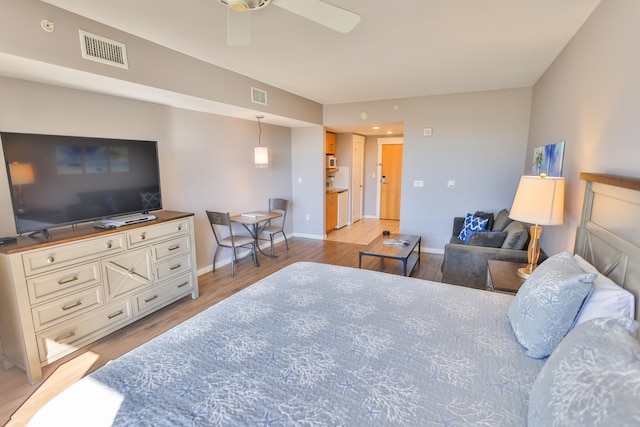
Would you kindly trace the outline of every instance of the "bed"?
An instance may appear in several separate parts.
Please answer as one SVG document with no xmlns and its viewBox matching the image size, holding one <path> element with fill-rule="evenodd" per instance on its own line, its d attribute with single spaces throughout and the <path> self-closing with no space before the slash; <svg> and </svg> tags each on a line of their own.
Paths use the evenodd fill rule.
<svg viewBox="0 0 640 427">
<path fill-rule="evenodd" d="M 359 269 L 304 262 L 293 264 L 263 279 L 90 374 L 59 395 L 38 412 L 29 425 L 139 425 L 162 426 L 219 425 L 315 426 L 354 425 L 408 425 L 491 426 L 548 425 L 551 418 L 560 425 L 589 424 L 595 416 L 606 422 L 613 420 L 600 413 L 615 412 L 615 421 L 640 420 L 638 409 L 626 410 L 640 395 L 640 347 L 632 311 L 625 317 L 596 318 L 573 325 L 596 291 L 590 282 L 612 276 L 638 296 L 638 245 L 603 227 L 602 197 L 621 197 L 618 186 L 594 184 L 597 176 L 589 176 L 583 218 L 575 249 L 587 266 L 602 268 L 600 273 L 579 269 L 578 285 L 565 287 L 563 291 L 583 293 L 576 308 L 563 308 L 558 315 L 570 318 L 569 333 L 561 331 L 549 348 L 547 330 L 537 331 L 545 349 L 521 337 L 529 333 L 532 299 L 542 286 L 522 286 L 528 290 L 513 296 Z M 574 397 L 591 384 L 574 385 L 575 377 L 558 380 L 569 359 L 580 375 L 581 363 L 576 361 L 575 348 L 584 348 L 583 336 L 593 337 L 609 351 L 624 341 L 623 358 L 635 353 L 636 360 L 623 359 L 625 381 L 603 388 L 610 400 L 597 403 Z M 543 262 L 534 281 L 557 276 L 553 265 L 573 269 L 575 257 L 567 252 Z M 618 356 L 598 351 L 586 360 L 588 373 L 605 358 L 603 373 L 610 381 L 609 363 Z M 638 187 L 621 192 L 634 209 L 639 207 Z M 551 319 L 558 313 L 542 314 Z"/>
</svg>

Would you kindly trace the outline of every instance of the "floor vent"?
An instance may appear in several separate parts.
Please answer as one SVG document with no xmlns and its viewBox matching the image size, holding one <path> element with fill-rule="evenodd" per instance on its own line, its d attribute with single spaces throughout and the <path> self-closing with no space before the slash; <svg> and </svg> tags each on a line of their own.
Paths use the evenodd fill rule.
<svg viewBox="0 0 640 427">
<path fill-rule="evenodd" d="M 115 41 L 80 30 L 79 30 L 82 54 L 82 58 L 121 68 L 128 69 L 128 64 L 126 52 L 126 45 L 122 43 Z"/>
<path fill-rule="evenodd" d="M 251 90 L 251 96 L 252 102 L 264 105 L 267 105 L 267 92 L 263 90 L 252 87 Z"/>
</svg>

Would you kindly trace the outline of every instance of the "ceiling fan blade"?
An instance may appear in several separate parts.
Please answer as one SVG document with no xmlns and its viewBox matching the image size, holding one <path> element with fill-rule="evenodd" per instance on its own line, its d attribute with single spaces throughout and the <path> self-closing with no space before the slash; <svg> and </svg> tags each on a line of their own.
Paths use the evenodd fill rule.
<svg viewBox="0 0 640 427">
<path fill-rule="evenodd" d="M 272 4 L 334 30 L 343 33 L 348 33 L 359 23 L 360 19 L 359 15 L 350 11 L 329 4 L 319 0 L 273 0 Z"/>
<path fill-rule="evenodd" d="M 251 14 L 247 11 L 236 11 L 228 7 L 227 28 L 227 45 L 234 46 L 248 45 L 252 43 L 251 25 Z"/>
</svg>

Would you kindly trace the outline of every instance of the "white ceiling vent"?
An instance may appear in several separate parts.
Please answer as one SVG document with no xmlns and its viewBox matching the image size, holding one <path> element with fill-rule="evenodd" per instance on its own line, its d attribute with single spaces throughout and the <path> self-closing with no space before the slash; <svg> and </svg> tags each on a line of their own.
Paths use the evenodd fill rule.
<svg viewBox="0 0 640 427">
<path fill-rule="evenodd" d="M 79 32 L 81 45 L 82 58 L 121 68 L 128 69 L 128 64 L 125 44 L 80 30 Z"/>
<path fill-rule="evenodd" d="M 264 105 L 267 105 L 267 92 L 263 90 L 252 87 L 251 90 L 251 98 L 252 102 Z"/>
</svg>

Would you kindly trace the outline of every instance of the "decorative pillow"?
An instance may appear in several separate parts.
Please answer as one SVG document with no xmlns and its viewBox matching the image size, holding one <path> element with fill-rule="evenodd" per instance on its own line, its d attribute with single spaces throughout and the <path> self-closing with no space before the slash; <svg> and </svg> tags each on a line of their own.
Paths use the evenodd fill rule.
<svg viewBox="0 0 640 427">
<path fill-rule="evenodd" d="M 513 331 L 521 345 L 527 349 L 526 354 L 533 358 L 542 358 L 550 354 L 570 329 L 583 302 L 591 291 L 596 274 L 587 274 L 575 264 L 571 253 L 563 252 L 549 258 L 538 266 L 520 288 L 510 306 L 508 311 L 508 315 Z"/>
<path fill-rule="evenodd" d="M 492 230 L 493 228 L 494 219 L 494 215 L 492 212 L 476 211 L 473 216 L 476 216 L 489 219 L 488 220 L 485 230 Z"/>
<path fill-rule="evenodd" d="M 151 210 L 160 208 L 160 192 L 144 192 L 140 194 L 143 208 Z"/>
<path fill-rule="evenodd" d="M 602 318 L 591 320 L 573 329 L 558 346 L 543 366 L 536 379 L 529 395 L 528 426 L 625 426 L 638 425 L 640 419 L 640 343 L 636 337 L 639 324 L 628 318 Z"/>
<path fill-rule="evenodd" d="M 599 273 L 596 268 L 581 257 L 576 254 L 573 261 L 584 270 L 589 273 L 596 273 L 597 276 L 594 281 L 594 288 L 592 293 L 585 301 L 576 319 L 575 326 L 594 318 L 609 317 L 628 317 L 633 319 L 635 316 L 635 296 L 618 285 L 607 277 Z"/>
<path fill-rule="evenodd" d="M 493 231 L 501 231 L 505 229 L 513 220 L 509 217 L 509 213 L 506 209 L 502 209 L 498 214 L 496 217 L 495 221 L 492 228 Z"/>
<path fill-rule="evenodd" d="M 501 248 L 521 250 L 524 249 L 529 237 L 529 233 L 523 224 L 517 221 L 513 221 L 502 230 L 507 232 L 507 236 Z"/>
<path fill-rule="evenodd" d="M 468 240 L 467 244 L 471 246 L 479 246 L 495 248 L 500 248 L 507 236 L 507 232 L 505 231 L 502 232 L 498 231 L 487 231 L 483 232 L 476 232 L 472 234 Z"/>
<path fill-rule="evenodd" d="M 461 240 L 466 244 L 471 235 L 475 232 L 480 231 L 484 231 L 488 222 L 488 218 L 479 217 L 468 213 L 465 218 L 463 226 L 458 237 Z"/>
</svg>

